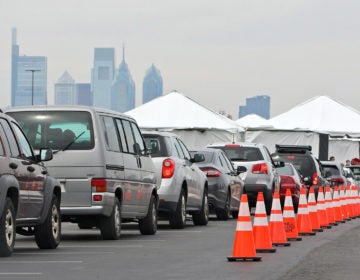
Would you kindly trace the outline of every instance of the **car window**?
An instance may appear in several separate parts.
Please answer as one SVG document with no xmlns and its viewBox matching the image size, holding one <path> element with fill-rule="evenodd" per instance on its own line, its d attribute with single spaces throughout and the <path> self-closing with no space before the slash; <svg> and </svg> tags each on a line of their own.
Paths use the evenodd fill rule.
<svg viewBox="0 0 360 280">
<path fill-rule="evenodd" d="M 179 139 L 177 139 L 181 148 L 186 159 L 190 160 L 191 158 L 191 156 L 188 150 L 183 142 Z"/>
<path fill-rule="evenodd" d="M 335 176 L 336 175 L 340 175 L 340 173 L 339 169 L 335 166 L 323 165 L 323 169 L 324 171 L 325 177 Z"/>
<path fill-rule="evenodd" d="M 108 151 L 120 152 L 120 147 L 117 134 L 117 129 L 116 129 L 114 121 L 112 117 L 102 116 L 102 117 L 104 132 L 106 147 Z"/>
<path fill-rule="evenodd" d="M 220 157 L 226 166 L 225 168 L 230 169 L 228 170 L 234 171 L 234 168 L 232 164 L 229 159 L 224 155 L 226 154 L 220 153 Z"/>
<path fill-rule="evenodd" d="M 4 145 L 5 145 L 4 141 L 6 141 L 5 138 L 5 133 L 1 125 L 0 126 L 0 156 L 5 156 L 5 150 Z"/>
<path fill-rule="evenodd" d="M 135 153 L 134 147 L 135 141 L 132 131 L 130 122 L 126 120 L 124 120 L 122 121 L 125 134 L 125 136 L 128 148 L 129 153 Z"/>
<path fill-rule="evenodd" d="M 138 127 L 135 123 L 131 122 L 131 125 L 134 137 L 134 147 L 135 153 L 143 156 L 146 155 L 146 150 L 144 141 L 140 131 Z"/>
<path fill-rule="evenodd" d="M 21 156 L 19 148 L 17 144 L 17 142 L 12 130 L 10 127 L 9 123 L 5 120 L 0 118 L 1 124 L 5 132 L 6 138 L 7 143 L 10 148 L 11 157 L 16 158 L 21 158 Z"/>
<path fill-rule="evenodd" d="M 185 157 L 184 153 L 181 148 L 179 143 L 176 138 L 173 138 L 173 142 L 172 140 L 174 147 L 174 152 L 176 153 L 179 158 L 184 159 L 185 159 Z"/>
<path fill-rule="evenodd" d="M 120 141 L 121 147 L 123 152 L 128 152 L 128 148 L 127 146 L 126 139 L 122 122 L 120 119 L 116 119 L 116 123 L 118 130 L 119 135 L 120 137 Z"/>
<path fill-rule="evenodd" d="M 304 177 L 309 177 L 311 178 L 316 171 L 317 173 L 317 170 L 314 161 L 310 155 L 300 155 L 296 154 L 290 155 L 285 155 L 279 154 L 278 157 L 276 155 L 276 159 L 286 162 L 292 163 L 293 165 L 299 172 Z"/>
<path fill-rule="evenodd" d="M 278 174 L 283 175 L 294 175 L 294 174 L 293 170 L 289 164 L 285 164 L 285 166 L 281 167 L 277 167 L 276 169 Z"/>
<path fill-rule="evenodd" d="M 32 149 L 29 143 L 21 129 L 19 128 L 17 124 L 13 123 L 13 127 L 16 135 L 19 140 L 19 144 L 20 146 L 24 157 L 31 160 L 34 160 L 34 157 Z"/>
<path fill-rule="evenodd" d="M 260 148 L 254 147 L 238 147 L 232 148 L 234 147 L 216 147 L 222 149 L 230 160 L 235 161 L 255 161 L 264 160 L 264 158 L 259 149 Z"/>
</svg>

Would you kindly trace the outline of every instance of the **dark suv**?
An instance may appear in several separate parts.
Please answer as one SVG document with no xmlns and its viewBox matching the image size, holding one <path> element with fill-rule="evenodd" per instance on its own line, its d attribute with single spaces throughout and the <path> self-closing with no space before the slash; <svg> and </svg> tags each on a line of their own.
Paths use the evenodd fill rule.
<svg viewBox="0 0 360 280">
<path fill-rule="evenodd" d="M 57 247 L 60 242 L 61 232 L 60 202 L 61 196 L 61 191 L 59 182 L 53 178 L 47 175 L 47 171 L 41 162 L 52 159 L 52 149 L 40 149 L 39 155 L 35 155 L 27 139 L 18 125 L 12 118 L 0 112 L 0 257 L 5 257 L 10 256 L 14 248 L 16 233 L 27 236 L 34 235 L 38 247 L 42 249 L 53 249 Z"/>
<path fill-rule="evenodd" d="M 311 153 L 312 147 L 305 145 L 276 145 L 276 152 L 272 154 L 272 158 L 277 161 L 282 161 L 292 163 L 302 176 L 305 183 L 307 187 L 314 186 L 315 196 L 317 197 L 318 188 L 321 186 L 325 187 L 328 183 L 326 179 L 324 178 L 324 174 L 322 166 L 318 159 Z"/>
</svg>

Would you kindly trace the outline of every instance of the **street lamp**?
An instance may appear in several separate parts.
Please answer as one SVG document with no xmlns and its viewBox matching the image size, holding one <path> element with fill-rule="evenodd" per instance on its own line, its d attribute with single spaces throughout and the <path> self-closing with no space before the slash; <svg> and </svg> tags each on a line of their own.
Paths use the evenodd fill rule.
<svg viewBox="0 0 360 280">
<path fill-rule="evenodd" d="M 34 72 L 37 72 L 41 70 L 35 69 L 28 69 L 30 70 L 26 70 L 24 71 L 31 72 L 32 72 L 32 101 L 31 105 L 34 105 Z"/>
</svg>

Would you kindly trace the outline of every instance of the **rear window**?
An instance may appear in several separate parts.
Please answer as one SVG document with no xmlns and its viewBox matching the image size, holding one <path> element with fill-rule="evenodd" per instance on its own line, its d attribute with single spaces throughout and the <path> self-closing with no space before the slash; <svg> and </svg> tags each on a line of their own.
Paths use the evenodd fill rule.
<svg viewBox="0 0 360 280">
<path fill-rule="evenodd" d="M 314 162 L 311 156 L 294 154 L 290 155 L 282 155 L 282 154 L 276 156 L 276 160 L 292 163 L 296 170 L 304 177 L 309 177 L 311 178 L 316 171 L 316 167 Z"/>
<path fill-rule="evenodd" d="M 340 173 L 339 169 L 335 166 L 329 166 L 323 165 L 323 169 L 324 171 L 325 177 L 336 176 L 336 175 L 340 175 Z"/>
<path fill-rule="evenodd" d="M 349 168 L 353 171 L 354 175 L 360 175 L 360 166 L 353 166 Z"/>
<path fill-rule="evenodd" d="M 28 111 L 26 112 L 12 112 L 6 113 L 14 118 L 18 122 L 28 138 L 30 143 L 35 149 L 46 148 L 51 148 L 55 150 L 60 150 L 64 149 L 71 150 L 83 150 L 92 149 L 94 146 L 94 140 L 92 120 L 90 112 L 78 111 Z"/>
<path fill-rule="evenodd" d="M 194 157 L 195 154 L 203 154 L 205 159 L 205 160 L 201 162 L 201 164 L 204 163 L 212 163 L 213 161 L 214 155 L 215 154 L 208 151 L 190 151 L 191 156 Z"/>
<path fill-rule="evenodd" d="M 286 164 L 284 165 L 286 166 L 276 168 L 278 174 L 283 175 L 294 175 L 293 169 L 292 169 L 290 165 Z"/>
<path fill-rule="evenodd" d="M 263 156 L 260 151 L 259 148 L 253 147 L 234 147 L 229 146 L 225 147 L 213 147 L 223 150 L 227 156 L 231 161 L 255 161 L 264 160 Z"/>
<path fill-rule="evenodd" d="M 166 147 L 166 142 L 164 138 L 163 137 L 159 137 L 155 135 L 143 135 L 146 147 L 151 153 L 151 157 L 165 157 L 169 156 L 168 149 L 167 145 Z M 169 137 L 164 137 L 167 138 Z"/>
</svg>

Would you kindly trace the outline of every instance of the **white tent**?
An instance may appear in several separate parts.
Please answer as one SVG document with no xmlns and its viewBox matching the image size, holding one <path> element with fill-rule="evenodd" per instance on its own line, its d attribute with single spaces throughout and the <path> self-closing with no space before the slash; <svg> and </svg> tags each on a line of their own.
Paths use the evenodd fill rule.
<svg viewBox="0 0 360 280">
<path fill-rule="evenodd" d="M 301 104 L 296 106 L 288 111 L 269 120 L 269 124 L 273 127 L 268 129 L 267 128 L 249 129 L 246 133 L 246 141 L 261 142 L 267 145 L 272 152 L 276 144 L 295 144 L 312 145 L 314 154 L 320 157 L 324 157 L 324 152 L 327 156 L 334 155 L 338 161 L 343 162 L 354 157 L 359 157 L 360 116 L 358 111 L 344 104 L 338 102 L 326 96 L 319 96 L 308 100 Z"/>
<path fill-rule="evenodd" d="M 136 108 L 125 113 L 135 118 L 140 128 L 144 130 L 153 130 L 172 131 L 180 136 L 189 148 L 198 148 L 214 142 L 225 141 L 238 141 L 240 138 L 240 132 L 243 131 L 234 121 L 207 108 L 180 93 L 175 91 L 163 96 L 159 97 Z"/>
<path fill-rule="evenodd" d="M 268 120 L 256 114 L 249 114 L 235 121 L 238 125 L 244 128 L 267 127 L 271 127 L 271 125 Z"/>
</svg>

